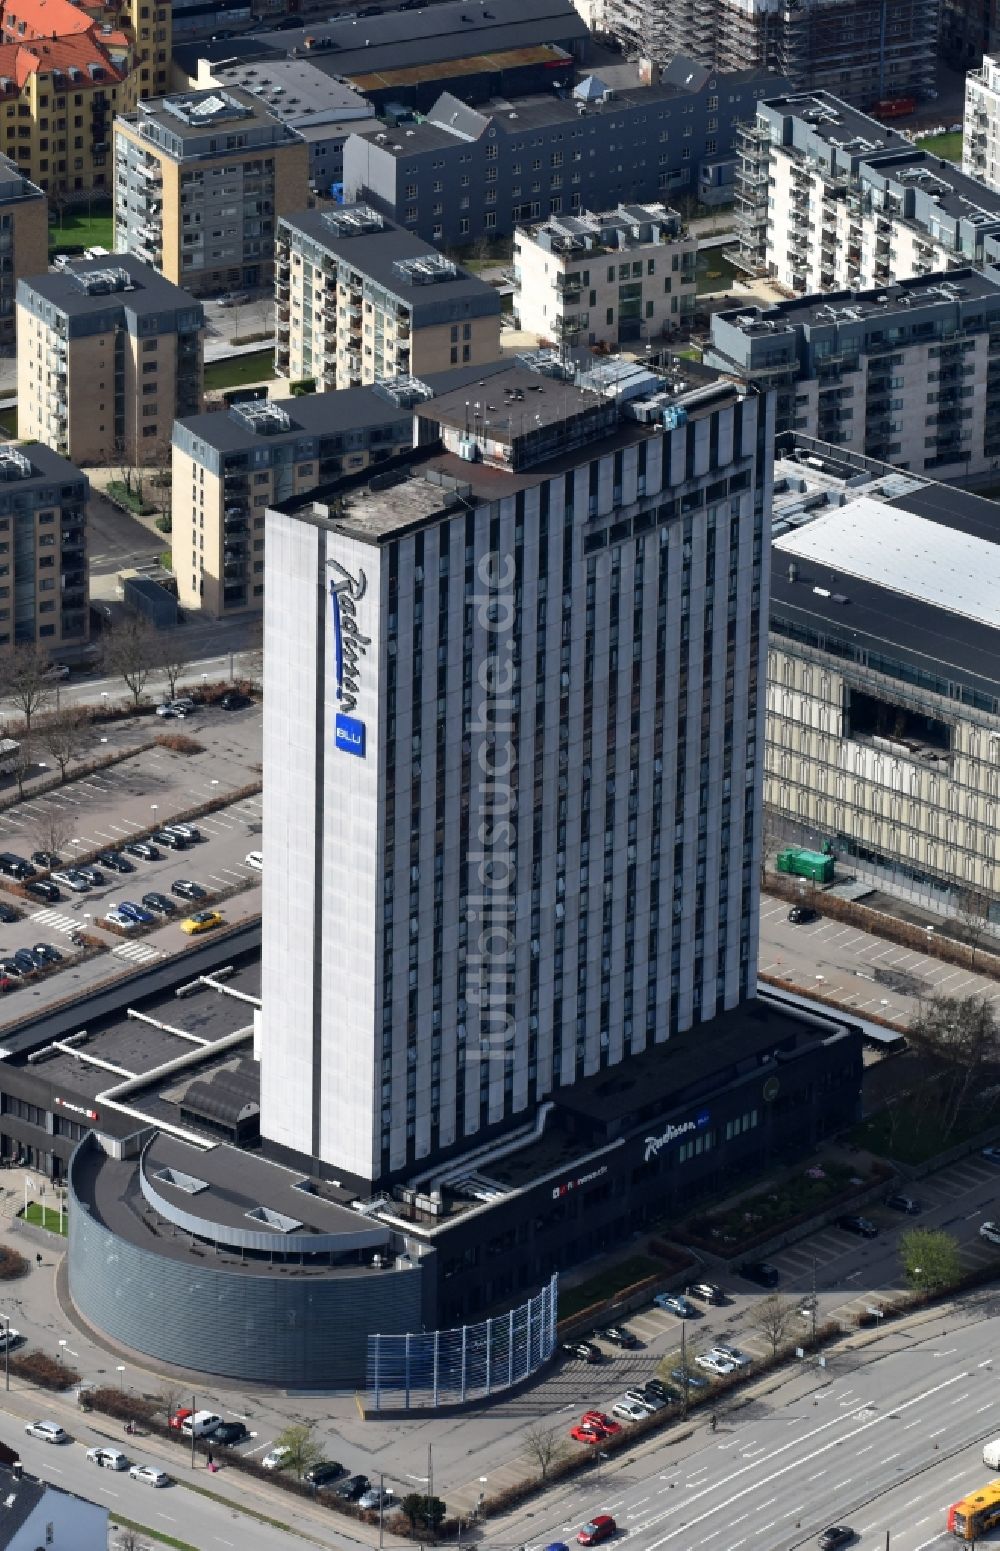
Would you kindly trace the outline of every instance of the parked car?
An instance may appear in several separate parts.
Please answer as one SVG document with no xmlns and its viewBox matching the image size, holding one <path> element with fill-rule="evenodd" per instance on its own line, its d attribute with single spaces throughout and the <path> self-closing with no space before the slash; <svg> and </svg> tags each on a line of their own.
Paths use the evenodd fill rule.
<svg viewBox="0 0 1000 1551">
<path fill-rule="evenodd" d="M 49 1443 L 61 1444 L 69 1441 L 68 1435 L 60 1425 L 50 1420 L 34 1420 L 25 1425 L 25 1434 Z"/>
<path fill-rule="evenodd" d="M 50 664 L 41 675 L 43 680 L 51 682 L 64 681 L 68 680 L 70 676 L 70 669 L 68 665 L 59 662 Z"/>
<path fill-rule="evenodd" d="M 173 850 L 182 850 L 187 848 L 189 843 L 183 836 L 173 831 L 160 830 L 152 833 L 151 840 L 160 846 Z"/>
<path fill-rule="evenodd" d="M 720 1354 L 728 1361 L 732 1363 L 738 1368 L 749 1366 L 753 1359 L 740 1349 L 734 1346 L 724 1343 L 719 1343 L 711 1350 Z"/>
<path fill-rule="evenodd" d="M 213 1445 L 222 1444 L 231 1447 L 243 1442 L 251 1436 L 250 1431 L 243 1422 L 235 1421 L 224 1421 L 216 1428 L 213 1438 Z"/>
<path fill-rule="evenodd" d="M 608 1435 L 612 1435 L 621 1431 L 619 1424 L 610 1419 L 605 1412 L 597 1410 L 588 1410 L 581 1418 L 581 1424 L 593 1424 L 599 1427 Z"/>
<path fill-rule="evenodd" d="M 715 1284 L 704 1282 L 700 1282 L 689 1286 L 686 1290 L 687 1295 L 695 1298 L 714 1306 L 720 1306 L 726 1304 L 726 1298 L 721 1288 Z"/>
<path fill-rule="evenodd" d="M 697 1365 L 714 1376 L 726 1376 L 736 1371 L 736 1365 L 724 1357 L 719 1351 L 709 1351 L 697 1356 L 694 1360 Z"/>
<path fill-rule="evenodd" d="M 582 1545 L 589 1546 L 598 1544 L 608 1539 L 615 1533 L 617 1528 L 615 1520 L 611 1515 L 601 1514 L 596 1516 L 581 1529 L 577 1536 L 577 1542 Z"/>
<path fill-rule="evenodd" d="M 985 1147 L 981 1150 L 981 1156 L 988 1161 L 995 1163 L 1000 1163 L 1000 1146 L 993 1145 Z"/>
<path fill-rule="evenodd" d="M 151 891 L 142 895 L 141 900 L 142 904 L 148 908 L 161 914 L 173 914 L 177 908 L 173 900 L 159 891 Z"/>
<path fill-rule="evenodd" d="M 371 1484 L 367 1476 L 360 1474 L 353 1474 L 348 1477 L 335 1488 L 336 1495 L 343 1500 L 356 1502 L 367 1492 L 371 1489 Z"/>
<path fill-rule="evenodd" d="M 197 935 L 211 930 L 224 924 L 224 918 L 218 910 L 205 910 L 196 913 L 180 922 L 180 928 L 186 935 Z"/>
<path fill-rule="evenodd" d="M 284 1468 L 291 1458 L 291 1451 L 287 1446 L 277 1445 L 261 1458 L 261 1467 L 267 1470 L 278 1470 Z"/>
<path fill-rule="evenodd" d="M 51 874 L 51 882 L 62 885 L 74 893 L 81 893 L 88 892 L 91 885 L 85 876 L 77 869 L 69 869 L 64 871 L 55 872 Z"/>
<path fill-rule="evenodd" d="M 252 851 L 245 856 L 245 865 L 256 871 L 262 872 L 263 868 L 263 859 L 262 852 L 258 851 Z"/>
<path fill-rule="evenodd" d="M 31 861 L 38 867 L 45 869 L 57 868 L 62 866 L 61 858 L 53 851 L 45 850 L 39 850 L 32 853 Z"/>
<path fill-rule="evenodd" d="M 622 1397 L 612 1405 L 612 1415 L 621 1418 L 626 1421 L 640 1421 L 650 1414 L 646 1406 L 643 1402 L 633 1400 Z"/>
<path fill-rule="evenodd" d="M 877 1238 L 879 1231 L 877 1225 L 868 1218 L 857 1214 L 843 1215 L 837 1219 L 837 1225 L 843 1230 L 863 1238 L 872 1239 Z"/>
<path fill-rule="evenodd" d="M 701 1312 L 683 1295 L 663 1292 L 654 1295 L 653 1302 L 656 1306 L 679 1317 L 685 1319 L 695 1317 Z"/>
<path fill-rule="evenodd" d="M 608 1435 L 604 1429 L 592 1423 L 581 1422 L 571 1427 L 568 1435 L 575 1441 L 588 1445 L 595 1445 L 605 1440 Z"/>
<path fill-rule="evenodd" d="M 179 1432 L 181 1429 L 185 1420 L 193 1414 L 192 1408 L 180 1407 L 168 1418 L 168 1428 Z"/>
<path fill-rule="evenodd" d="M 130 901 L 123 901 L 118 905 L 119 912 L 138 924 L 146 925 L 155 922 L 155 915 L 147 908 Z"/>
<path fill-rule="evenodd" d="M 364 1510 L 384 1510 L 392 1506 L 395 1500 L 394 1494 L 390 1488 L 372 1487 L 358 1499 L 358 1507 Z"/>
<path fill-rule="evenodd" d="M 25 1343 L 26 1337 L 17 1330 L 9 1326 L 0 1331 L 0 1351 L 6 1350 L 11 1351 Z"/>
<path fill-rule="evenodd" d="M 249 294 L 245 292 L 230 292 L 222 294 L 219 298 L 218 303 L 220 307 L 228 309 L 247 304 L 249 301 Z"/>
<path fill-rule="evenodd" d="M 344 1466 L 338 1461 L 320 1461 L 305 1471 L 303 1478 L 308 1484 L 318 1488 L 322 1488 L 329 1485 L 344 1474 Z"/>
<path fill-rule="evenodd" d="M 36 879 L 28 881 L 25 885 L 25 893 L 32 898 L 40 900 L 46 903 L 53 903 L 59 901 L 62 897 L 60 890 L 54 883 L 45 879 Z M 12 913 L 10 919 L 16 919 L 16 916 Z"/>
<path fill-rule="evenodd" d="M 789 909 L 787 917 L 789 923 L 797 925 L 810 924 L 819 919 L 819 912 L 807 906 L 797 905 Z"/>
<path fill-rule="evenodd" d="M 118 1471 L 126 1470 L 129 1466 L 129 1460 L 123 1452 L 115 1448 L 100 1446 L 88 1449 L 85 1456 L 87 1460 L 102 1468 Z"/>
<path fill-rule="evenodd" d="M 739 1273 L 741 1277 L 765 1288 L 774 1288 L 780 1283 L 780 1274 L 774 1266 L 766 1262 L 759 1262 L 749 1261 L 742 1264 L 739 1268 Z"/>
<path fill-rule="evenodd" d="M 818 1540 L 820 1551 L 839 1551 L 839 1548 L 852 1542 L 856 1539 L 855 1532 L 847 1526 L 831 1526 L 822 1532 Z"/>
<path fill-rule="evenodd" d="M 131 917 L 122 913 L 117 907 L 112 907 L 107 912 L 104 917 L 105 922 L 109 924 L 130 930 L 135 928 L 138 923 Z"/>
<path fill-rule="evenodd" d="M 178 822 L 164 826 L 166 832 L 178 835 L 190 844 L 202 840 L 201 831 L 193 824 Z"/>
<path fill-rule="evenodd" d="M 984 1239 L 994 1244 L 1000 1244 L 1000 1225 L 992 1221 L 984 1221 L 979 1228 L 979 1235 Z"/>
<path fill-rule="evenodd" d="M 148 842 L 139 841 L 127 843 L 124 848 L 129 854 L 143 860 L 152 861 L 160 859 L 162 853 L 154 846 Z"/>
<path fill-rule="evenodd" d="M 625 1327 L 614 1325 L 608 1327 L 601 1333 L 605 1339 L 612 1344 L 624 1349 L 636 1349 L 640 1344 L 638 1338 L 629 1330 Z"/>
<path fill-rule="evenodd" d="M 676 1392 L 658 1378 L 654 1377 L 648 1380 L 642 1387 L 644 1393 L 655 1395 L 667 1404 L 671 1403 L 679 1398 Z"/>
<path fill-rule="evenodd" d="M 19 913 L 12 907 L 0 901 L 0 923 L 5 924 L 11 924 L 20 919 Z M 26 892 L 32 888 L 31 883 L 26 886 Z M 58 897 L 58 889 L 56 893 Z"/>
<path fill-rule="evenodd" d="M 251 700 L 240 692 L 229 692 L 222 697 L 220 704 L 221 708 L 226 711 L 234 711 L 246 708 L 252 704 Z"/>
<path fill-rule="evenodd" d="M 593 1342 L 585 1340 L 570 1340 L 563 1343 L 562 1348 L 563 1352 L 591 1364 L 600 1362 L 603 1358 L 600 1350 Z"/>
<path fill-rule="evenodd" d="M 670 1376 L 682 1389 L 685 1385 L 689 1388 L 702 1389 L 708 1387 L 709 1381 L 690 1370 L 685 1374 L 684 1370 L 677 1368 L 672 1370 Z"/>
<path fill-rule="evenodd" d="M 0 853 L 0 873 L 21 881 L 34 876 L 36 872 L 35 866 L 15 853 Z"/>
<path fill-rule="evenodd" d="M 198 883 L 185 879 L 177 879 L 171 886 L 171 892 L 179 897 L 194 900 L 199 900 L 207 898 L 207 890 Z"/>
<path fill-rule="evenodd" d="M 33 974 L 38 970 L 38 965 L 30 949 L 24 948 L 15 951 L 13 955 L 13 963 L 20 971 L 22 975 L 28 976 Z"/>
<path fill-rule="evenodd" d="M 653 1414 L 664 1407 L 664 1403 L 656 1396 L 647 1391 L 644 1386 L 634 1386 L 625 1390 L 622 1398 L 632 1401 L 643 1406 L 647 1414 Z"/>
<path fill-rule="evenodd" d="M 80 876 L 87 881 L 90 885 L 95 887 L 103 885 L 106 881 L 105 875 L 94 865 L 82 865 L 76 869 Z"/>
<path fill-rule="evenodd" d="M 134 872 L 135 868 L 129 860 L 116 851 L 108 850 L 98 853 L 97 860 L 110 871 L 121 874 Z"/>
<path fill-rule="evenodd" d="M 165 1471 L 151 1465 L 137 1464 L 131 1467 L 129 1472 L 130 1477 L 141 1483 L 156 1487 L 164 1487 L 169 1484 L 171 1479 Z"/>
<path fill-rule="evenodd" d="M 30 951 L 39 967 L 46 967 L 62 962 L 63 955 L 51 945 L 46 943 L 40 943 L 34 945 Z"/>
<path fill-rule="evenodd" d="M 922 1210 L 922 1202 L 905 1194 L 894 1193 L 886 1198 L 885 1205 L 891 1209 L 909 1215 L 918 1215 Z"/>
</svg>

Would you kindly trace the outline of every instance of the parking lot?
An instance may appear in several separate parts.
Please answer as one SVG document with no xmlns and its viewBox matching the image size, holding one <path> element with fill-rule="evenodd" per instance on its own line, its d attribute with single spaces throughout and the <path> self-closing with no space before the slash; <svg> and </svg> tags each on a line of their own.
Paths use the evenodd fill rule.
<svg viewBox="0 0 1000 1551">
<path fill-rule="evenodd" d="M 256 706 L 234 714 L 210 709 L 177 722 L 118 723 L 107 733 L 109 747 L 126 747 L 164 731 L 181 730 L 204 746 L 201 753 L 190 755 L 159 747 L 145 750 L 118 765 L 26 799 L 0 814 L 0 848 L 28 858 L 38 848 L 55 850 L 67 867 L 98 849 L 119 850 L 130 838 L 259 781 L 260 710 Z M 123 875 L 101 867 L 104 882 L 81 894 L 60 885 L 61 900 L 50 903 L 28 900 L 0 886 L 0 896 L 24 913 L 21 922 L 0 925 L 0 959 L 41 942 L 52 944 L 63 957 L 61 966 L 23 985 L 13 982 L 18 995 L 9 1002 L 12 1015 L 20 1014 L 22 997 L 31 996 L 41 1004 L 74 988 L 82 951 L 69 942 L 71 934 L 89 931 L 105 939 L 117 964 L 141 964 L 181 949 L 187 941 L 177 924 L 203 904 L 173 896 L 178 909 L 162 927 L 132 941 L 99 929 L 107 912 L 125 900 L 139 903 L 143 894 L 154 890 L 169 896 L 177 879 L 194 880 L 212 896 L 249 882 L 253 886 L 224 904 L 223 915 L 228 922 L 259 912 L 259 872 L 247 865 L 246 856 L 261 849 L 261 795 L 253 792 L 195 820 L 202 839 L 183 851 L 161 848 L 158 860 L 127 859 L 135 871 Z M 88 967 L 88 984 L 100 977 L 92 963 Z"/>
<path fill-rule="evenodd" d="M 789 902 L 763 895 L 761 909 L 759 973 L 792 981 L 806 993 L 816 990 L 865 1016 L 873 1014 L 906 1024 L 917 1013 L 921 1000 L 936 995 L 964 997 L 976 994 L 993 1001 L 1000 997 L 1000 985 L 991 979 L 884 940 L 842 922 L 822 918 L 800 926 L 788 921 Z"/>
</svg>

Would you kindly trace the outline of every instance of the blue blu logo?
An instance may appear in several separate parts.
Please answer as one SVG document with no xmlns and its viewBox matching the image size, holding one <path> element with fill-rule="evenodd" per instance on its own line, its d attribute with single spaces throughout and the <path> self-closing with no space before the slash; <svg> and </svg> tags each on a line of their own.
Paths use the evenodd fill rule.
<svg viewBox="0 0 1000 1551">
<path fill-rule="evenodd" d="M 335 742 L 338 749 L 361 758 L 365 758 L 366 746 L 366 733 L 365 724 L 357 719 L 338 712 L 335 723 Z"/>
<path fill-rule="evenodd" d="M 696 1125 L 699 1129 L 707 1126 L 710 1122 L 710 1112 L 706 1110 L 698 1113 L 696 1117 Z"/>
</svg>

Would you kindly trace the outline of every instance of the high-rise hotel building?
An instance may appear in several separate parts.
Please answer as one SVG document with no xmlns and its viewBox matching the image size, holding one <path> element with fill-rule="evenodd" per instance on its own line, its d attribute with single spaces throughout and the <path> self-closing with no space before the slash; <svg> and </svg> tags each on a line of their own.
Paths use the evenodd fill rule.
<svg viewBox="0 0 1000 1551">
<path fill-rule="evenodd" d="M 771 486 L 773 397 L 723 379 L 698 388 L 659 381 L 629 405 L 519 364 L 430 400 L 412 379 L 393 390 L 413 399 L 415 448 L 399 459 L 287 502 L 268 516 L 265 605 L 265 842 L 282 864 L 265 872 L 261 1123 L 266 1145 L 278 1158 L 305 1159 L 358 1190 L 419 1178 L 441 1160 L 526 1136 L 544 1124 L 546 1099 L 626 1062 L 755 995 L 760 782 L 768 581 L 764 555 Z"/>
</svg>

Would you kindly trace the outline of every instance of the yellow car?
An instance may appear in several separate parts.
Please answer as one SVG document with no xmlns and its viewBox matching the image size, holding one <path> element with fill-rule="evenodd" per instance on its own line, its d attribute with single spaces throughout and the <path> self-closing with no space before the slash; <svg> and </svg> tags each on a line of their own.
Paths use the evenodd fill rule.
<svg viewBox="0 0 1000 1551">
<path fill-rule="evenodd" d="M 199 934 L 224 924 L 222 914 L 216 910 L 205 910 L 194 914 L 180 923 L 180 929 L 187 934 L 192 935 Z"/>
</svg>

